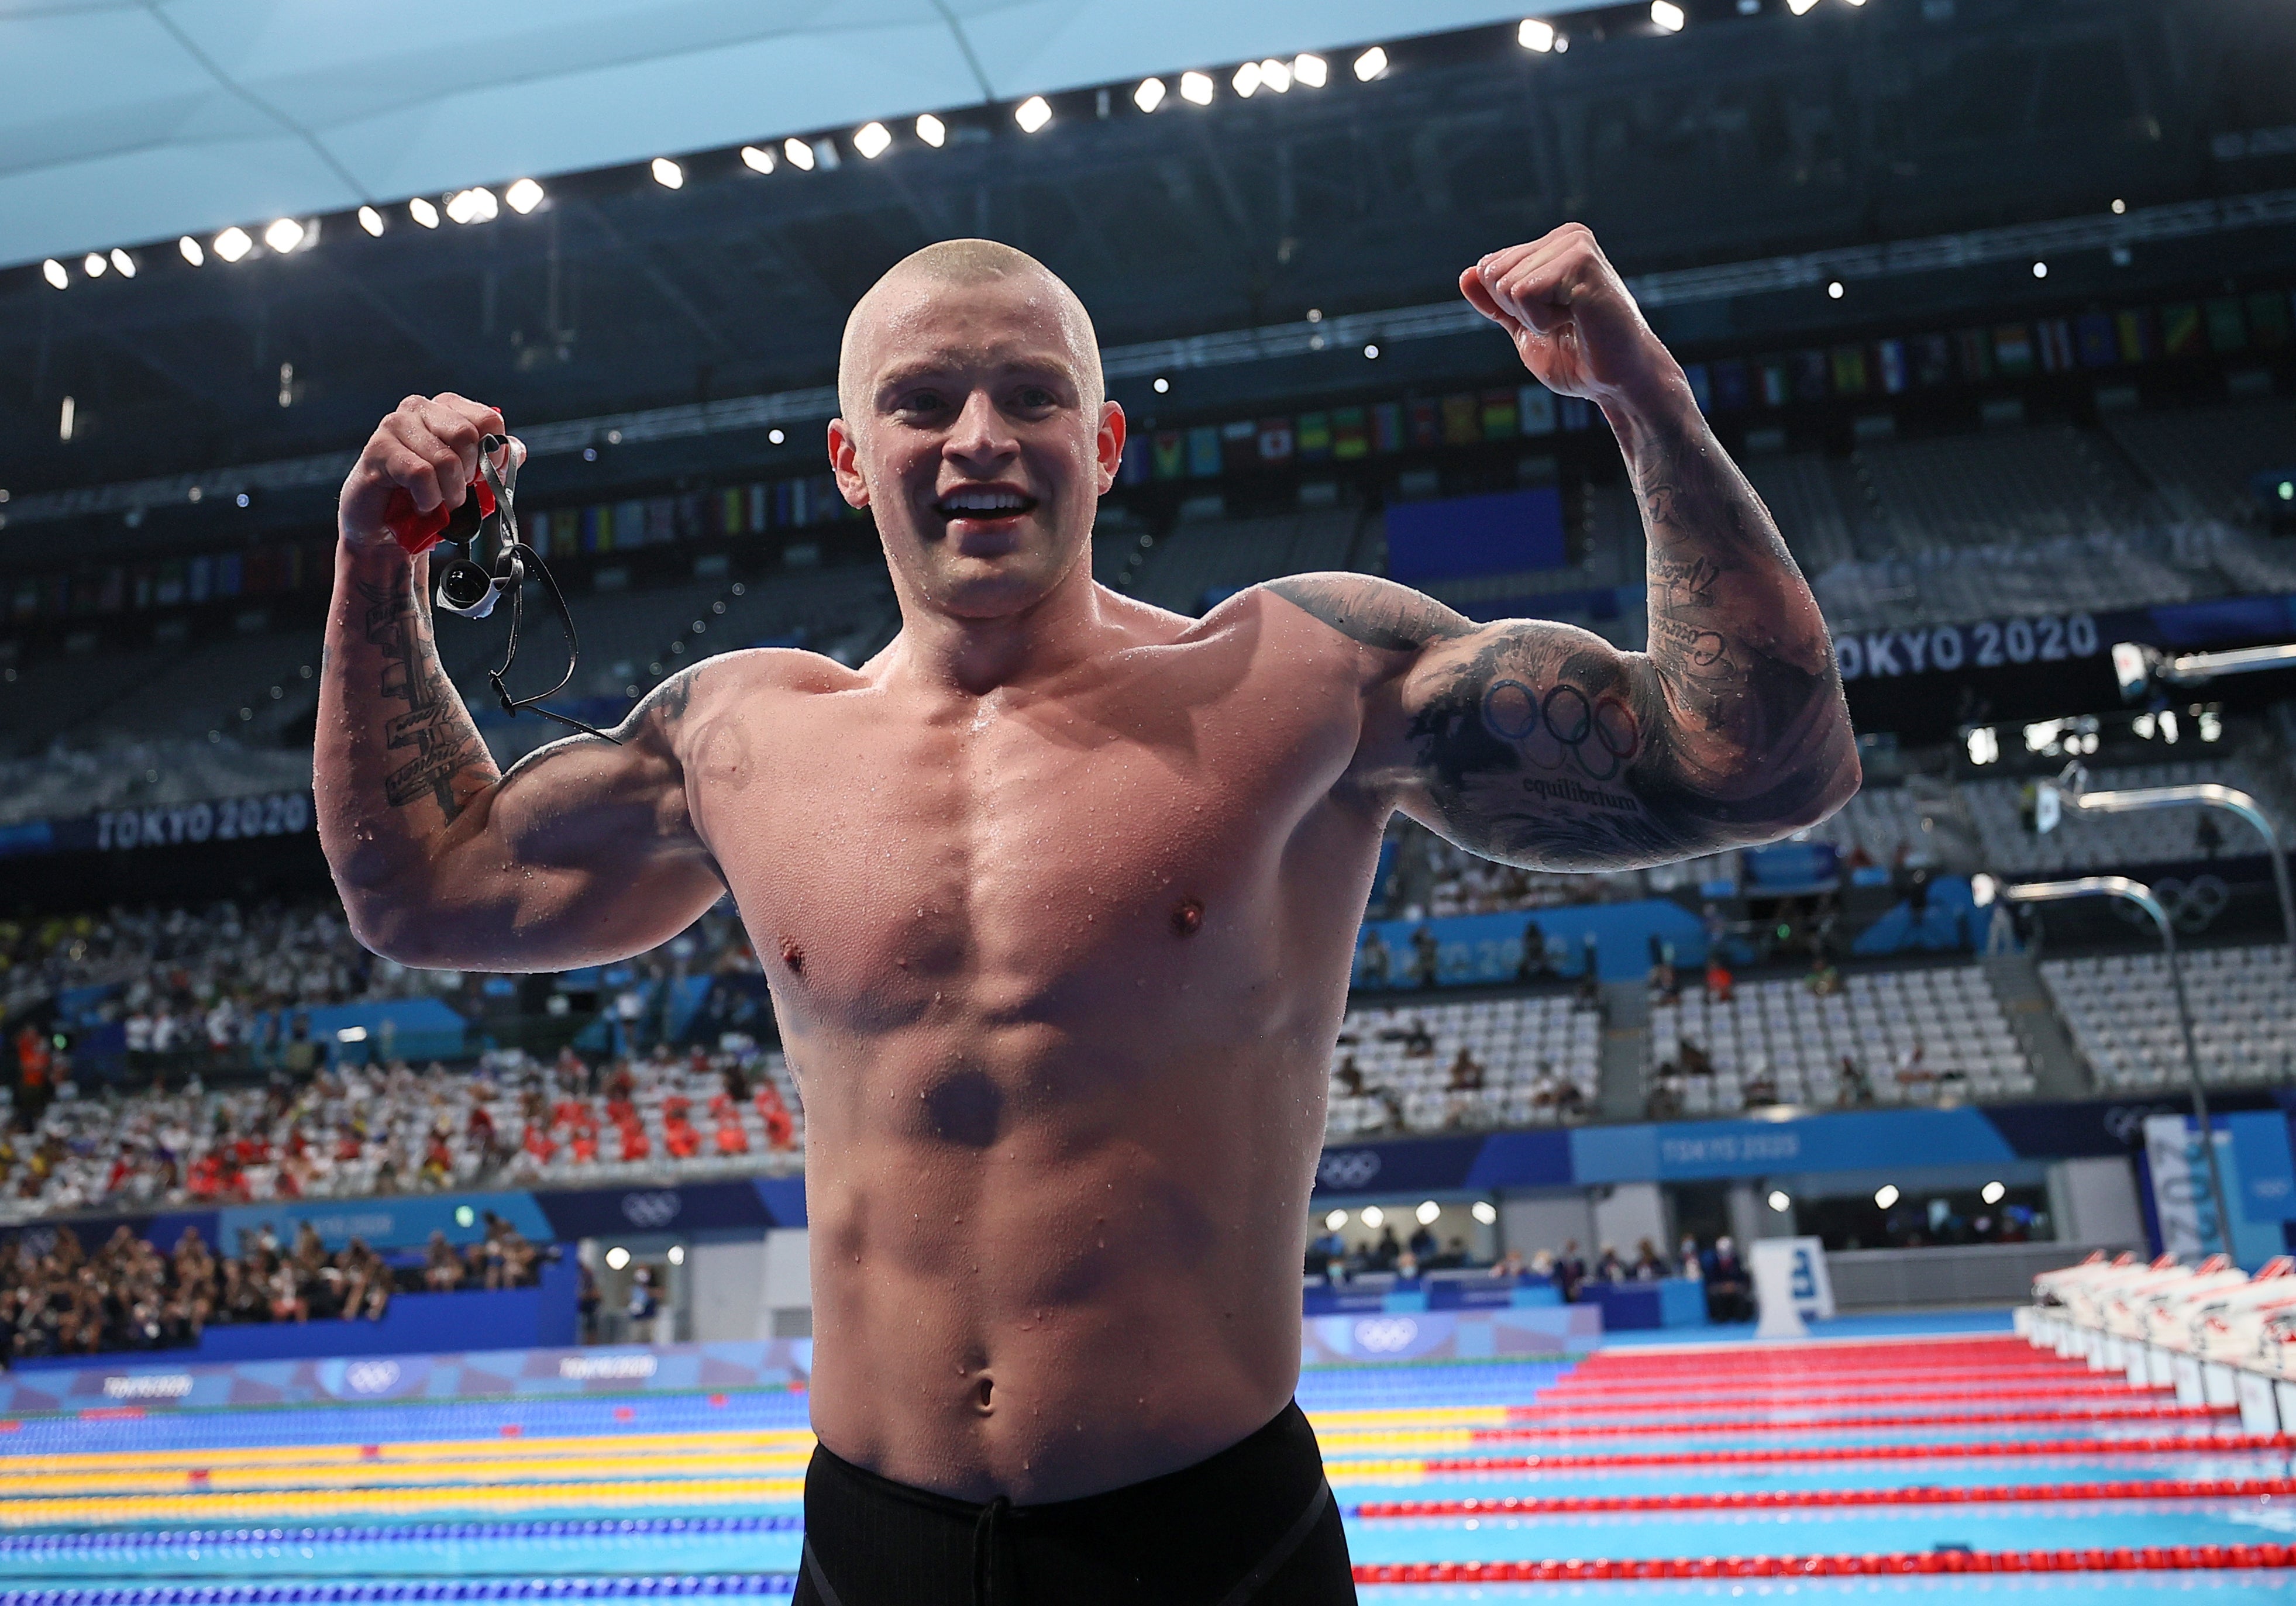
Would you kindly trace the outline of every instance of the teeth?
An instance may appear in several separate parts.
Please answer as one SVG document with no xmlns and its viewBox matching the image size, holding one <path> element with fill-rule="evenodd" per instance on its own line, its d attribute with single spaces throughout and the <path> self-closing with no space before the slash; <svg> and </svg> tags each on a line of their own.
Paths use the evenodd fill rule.
<svg viewBox="0 0 2296 1606">
<path fill-rule="evenodd" d="M 949 510 L 979 512 L 1017 511 L 1024 505 L 1025 499 L 1016 493 L 1003 491 L 963 491 L 952 494 L 944 499 L 943 506 Z"/>
</svg>

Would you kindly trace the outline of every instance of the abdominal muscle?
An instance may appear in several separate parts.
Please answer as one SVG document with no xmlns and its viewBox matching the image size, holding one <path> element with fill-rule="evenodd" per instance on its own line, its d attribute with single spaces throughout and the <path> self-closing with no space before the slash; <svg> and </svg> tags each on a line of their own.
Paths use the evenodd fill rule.
<svg viewBox="0 0 2296 1606">
<path fill-rule="evenodd" d="M 1263 1041 L 1219 1052 L 1160 1043 L 1156 1064 L 1113 1064 L 1042 1030 L 1002 1035 L 953 1054 L 947 1041 L 880 1041 L 842 1051 L 815 1042 L 801 1073 L 807 1086 L 851 1091 L 808 1099 L 808 1197 L 815 1322 L 814 1425 L 830 1451 L 891 1479 L 964 1499 L 1040 1503 L 1097 1493 L 1189 1466 L 1242 1439 L 1280 1412 L 1296 1385 L 1300 1348 L 1299 1279 L 1306 1205 L 1323 1124 L 1327 1052 L 1295 1053 Z"/>
</svg>

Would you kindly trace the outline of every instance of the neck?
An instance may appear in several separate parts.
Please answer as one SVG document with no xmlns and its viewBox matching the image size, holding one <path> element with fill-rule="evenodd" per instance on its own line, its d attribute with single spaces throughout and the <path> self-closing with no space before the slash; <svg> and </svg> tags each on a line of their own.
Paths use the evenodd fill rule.
<svg viewBox="0 0 2296 1606">
<path fill-rule="evenodd" d="M 1024 684 L 1059 671 L 1089 654 L 1105 624 L 1087 557 L 1080 557 L 1043 597 L 1014 612 L 988 617 L 966 617 L 939 611 L 903 585 L 897 587 L 904 618 L 899 646 L 907 670 L 931 684 L 969 696 L 980 696 L 1002 687 Z"/>
</svg>

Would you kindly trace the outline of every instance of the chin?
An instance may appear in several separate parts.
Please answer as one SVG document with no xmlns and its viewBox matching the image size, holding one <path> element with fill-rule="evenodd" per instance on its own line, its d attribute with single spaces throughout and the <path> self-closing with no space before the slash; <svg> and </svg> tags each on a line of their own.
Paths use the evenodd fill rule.
<svg viewBox="0 0 2296 1606">
<path fill-rule="evenodd" d="M 1006 560 L 964 559 L 930 576 L 924 590 L 939 611 L 959 618 L 994 619 L 1023 612 L 1042 600 L 1053 589 L 1053 578 L 1037 571 L 1015 556 Z"/>
</svg>

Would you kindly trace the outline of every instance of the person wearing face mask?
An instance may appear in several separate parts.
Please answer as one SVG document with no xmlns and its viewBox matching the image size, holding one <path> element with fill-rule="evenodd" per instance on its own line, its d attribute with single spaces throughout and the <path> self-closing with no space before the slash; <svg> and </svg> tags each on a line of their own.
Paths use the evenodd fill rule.
<svg viewBox="0 0 2296 1606">
<path fill-rule="evenodd" d="M 1530 869 L 1620 870 L 1772 840 L 1824 819 L 1857 789 L 1858 766 L 1824 624 L 1767 512 L 1705 425 L 1686 381 L 1586 229 L 1572 225 L 1469 266 L 1460 288 L 1547 388 L 1599 404 L 1620 439 L 1650 533 L 1648 654 L 1548 620 L 1475 623 L 1408 588 L 1357 573 L 1295 576 L 1250 588 L 1189 619 L 1096 585 L 1089 559 L 1095 501 L 1115 483 L 1128 422 L 1104 389 L 1091 321 L 1070 289 L 1030 257 L 984 240 L 934 244 L 896 265 L 860 299 L 845 331 L 827 452 L 842 496 L 873 518 L 903 618 L 896 639 L 858 668 L 798 650 L 754 650 L 704 660 L 657 687 L 611 735 L 576 735 L 498 770 L 437 658 L 427 558 L 407 556 L 383 523 L 395 490 L 425 513 L 462 503 L 502 414 L 463 396 L 410 397 L 378 427 L 346 482 L 316 742 L 321 836 L 357 936 L 400 963 L 489 972 L 607 963 L 669 939 L 730 890 L 764 966 L 806 1117 L 816 1343 L 801 1602 L 1331 1602 L 1354 1599 L 1344 1533 L 1295 1389 L 1301 1340 L 1298 1272 L 1355 939 L 1389 817 L 1401 810 L 1465 848 Z"/>
</svg>

